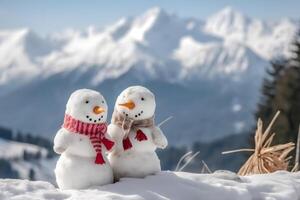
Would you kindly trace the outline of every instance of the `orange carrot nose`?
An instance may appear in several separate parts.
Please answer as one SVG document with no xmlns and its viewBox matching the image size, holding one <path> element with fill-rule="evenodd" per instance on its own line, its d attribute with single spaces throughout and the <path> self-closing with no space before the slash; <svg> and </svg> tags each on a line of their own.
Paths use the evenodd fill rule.
<svg viewBox="0 0 300 200">
<path fill-rule="evenodd" d="M 135 108 L 135 103 L 131 100 L 128 101 L 128 102 L 121 104 L 119 104 L 117 105 L 125 107 L 131 110 Z"/>
<path fill-rule="evenodd" d="M 96 106 L 93 108 L 93 112 L 96 114 L 99 114 L 106 111 L 104 110 L 106 109 L 101 108 L 103 107 Z"/>
</svg>

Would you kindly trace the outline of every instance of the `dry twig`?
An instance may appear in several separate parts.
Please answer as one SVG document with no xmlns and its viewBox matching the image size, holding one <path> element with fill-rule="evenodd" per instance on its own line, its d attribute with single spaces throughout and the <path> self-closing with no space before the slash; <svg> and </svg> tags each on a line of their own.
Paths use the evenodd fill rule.
<svg viewBox="0 0 300 200">
<path fill-rule="evenodd" d="M 197 152 L 193 154 L 193 152 L 191 151 L 189 152 L 188 152 L 182 156 L 178 162 L 176 167 L 175 170 L 176 171 L 182 171 L 200 152 L 201 151 L 197 151 Z M 185 164 L 182 164 L 183 163 Z"/>
<path fill-rule="evenodd" d="M 202 160 L 203 167 L 202 168 L 201 173 L 207 173 L 211 174 L 212 172 L 208 166 L 205 162 L 205 161 Z"/>
<path fill-rule="evenodd" d="M 299 161 L 300 157 L 299 158 L 300 154 L 300 151 L 299 153 L 300 149 L 300 126 L 299 124 L 299 129 L 297 139 L 296 151 L 295 160 L 295 164 L 292 170 L 290 171 L 294 172 L 299 171 L 300 168 L 299 163 L 300 165 Z"/>
</svg>

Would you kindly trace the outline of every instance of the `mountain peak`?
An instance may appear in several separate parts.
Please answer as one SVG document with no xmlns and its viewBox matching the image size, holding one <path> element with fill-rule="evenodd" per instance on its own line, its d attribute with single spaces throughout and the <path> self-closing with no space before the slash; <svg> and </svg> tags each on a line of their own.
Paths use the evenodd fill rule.
<svg viewBox="0 0 300 200">
<path fill-rule="evenodd" d="M 147 22 L 152 24 L 164 22 L 170 20 L 171 16 L 169 13 L 168 13 L 163 9 L 159 7 L 154 7 L 148 10 L 143 14 L 141 16 L 137 17 L 137 19 L 147 23 Z"/>
<path fill-rule="evenodd" d="M 236 9 L 230 6 L 228 6 L 222 9 L 218 12 L 211 16 L 208 20 L 213 19 L 211 18 L 216 19 L 218 19 L 223 21 L 228 20 L 233 21 L 237 19 L 243 19 L 248 18 L 245 15 Z"/>
<path fill-rule="evenodd" d="M 5 35 L 9 36 L 9 35 L 14 37 L 16 39 L 21 40 L 25 40 L 23 39 L 31 35 L 32 33 L 32 31 L 30 29 L 26 28 L 19 28 L 21 29 L 9 30 L 1 31 L 1 35 L 3 36 Z"/>
<path fill-rule="evenodd" d="M 224 35 L 232 33 L 244 33 L 251 22 L 251 19 L 246 16 L 242 13 L 231 7 L 225 7 L 225 8 L 213 15 L 207 19 L 205 27 L 206 31 L 217 34 L 218 35 Z"/>
<path fill-rule="evenodd" d="M 154 35 L 158 34 L 158 30 L 160 30 L 169 24 L 172 20 L 172 19 L 171 15 L 163 10 L 163 9 L 159 7 L 155 7 L 146 11 L 146 12 L 139 16 L 135 17 L 131 26 L 131 28 L 128 34 L 128 37 L 137 41 L 144 42 L 146 36 L 147 34 L 148 36 L 151 31 Z"/>
<path fill-rule="evenodd" d="M 231 6 L 227 6 L 225 7 L 219 11 L 219 13 L 230 14 L 240 14 L 240 11 L 239 11 L 233 7 Z"/>
<path fill-rule="evenodd" d="M 144 16 L 154 16 L 158 17 L 159 16 L 168 15 L 165 10 L 160 7 L 155 7 L 151 8 L 145 12 Z"/>
</svg>

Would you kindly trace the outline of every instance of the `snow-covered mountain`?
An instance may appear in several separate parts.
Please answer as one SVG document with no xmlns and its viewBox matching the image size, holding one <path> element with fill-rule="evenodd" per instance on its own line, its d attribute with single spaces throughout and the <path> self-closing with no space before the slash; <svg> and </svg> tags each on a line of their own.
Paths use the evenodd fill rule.
<svg viewBox="0 0 300 200">
<path fill-rule="evenodd" d="M 219 12 L 209 17 L 206 21 L 204 28 L 205 31 L 221 37 L 229 39 L 233 39 L 247 45 L 250 48 L 265 59 L 270 59 L 275 58 L 279 56 L 289 56 L 289 46 L 288 41 L 292 38 L 297 27 L 297 22 L 286 18 L 276 22 L 266 22 L 258 19 L 254 19 L 250 18 L 235 10 L 231 7 L 227 7 Z"/>
<path fill-rule="evenodd" d="M 251 124 L 256 102 L 262 77 L 270 59 L 279 56 L 287 56 L 290 41 L 296 28 L 296 22 L 287 19 L 273 23 L 264 22 L 257 19 L 252 19 L 230 8 L 226 8 L 203 21 L 193 18 L 185 19 L 169 13 L 159 8 L 153 8 L 139 16 L 128 18 L 123 18 L 111 25 L 100 29 L 91 26 L 85 31 L 71 30 L 58 32 L 42 38 L 29 29 L 15 30 L 0 30 L 0 121 L 2 125 L 52 137 L 61 124 L 64 111 L 64 105 L 72 90 L 84 87 L 93 88 L 99 90 L 105 95 L 110 107 L 111 111 L 116 97 L 122 90 L 132 84 L 142 84 L 155 91 L 158 104 L 157 113 L 157 121 L 173 115 L 174 119 L 165 126 L 165 131 L 172 144 L 187 143 L 197 140 L 207 140 L 246 130 Z"/>
</svg>

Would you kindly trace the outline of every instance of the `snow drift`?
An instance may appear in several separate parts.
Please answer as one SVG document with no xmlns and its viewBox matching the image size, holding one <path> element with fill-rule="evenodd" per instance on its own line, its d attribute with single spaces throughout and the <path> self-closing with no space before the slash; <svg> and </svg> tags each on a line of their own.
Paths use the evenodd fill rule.
<svg viewBox="0 0 300 200">
<path fill-rule="evenodd" d="M 197 200 L 214 200 L 218 199 L 229 200 L 245 200 L 260 199 L 277 200 L 300 199 L 300 173 L 292 173 L 281 171 L 275 173 L 262 175 L 256 175 L 241 177 L 231 172 L 225 171 L 218 171 L 212 174 L 196 174 L 181 172 L 170 172 L 166 171 L 153 176 L 149 176 L 143 179 L 125 178 L 117 183 L 85 190 L 72 190 L 60 191 L 51 184 L 46 182 L 36 181 L 5 179 L 0 180 L 0 199 L 34 199 L 45 200 L 76 199 L 84 200 L 97 199 L 105 200 L 106 199 L 127 199 L 142 200 L 146 199 L 153 200 L 161 200 L 165 199 L 180 200 L 184 199 Z"/>
</svg>

